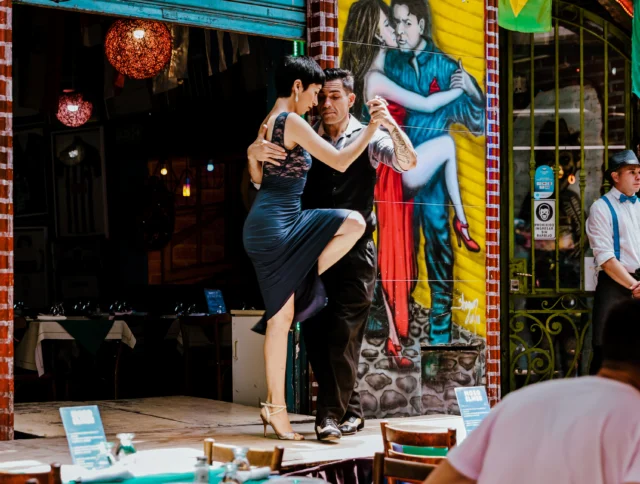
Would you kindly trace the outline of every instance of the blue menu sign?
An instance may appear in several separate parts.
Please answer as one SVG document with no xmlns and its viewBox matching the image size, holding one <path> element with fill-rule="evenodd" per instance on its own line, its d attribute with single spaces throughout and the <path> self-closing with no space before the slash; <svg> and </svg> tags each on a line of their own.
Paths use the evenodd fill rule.
<svg viewBox="0 0 640 484">
<path fill-rule="evenodd" d="M 550 198 L 554 194 L 555 186 L 555 179 L 553 171 L 551 167 L 547 165 L 543 165 L 536 168 L 534 179 L 534 199 L 537 200 Z"/>
<path fill-rule="evenodd" d="M 226 313 L 226 307 L 224 301 L 223 296 L 221 291 L 216 289 L 205 289 L 205 295 L 209 314 L 222 314 Z"/>
<path fill-rule="evenodd" d="M 98 469 L 110 466 L 107 454 L 102 451 L 107 441 L 97 405 L 92 406 L 61 407 L 60 411 L 72 458 L 74 464 L 82 466 L 89 469 Z"/>
<path fill-rule="evenodd" d="M 459 387 L 455 388 L 456 396 L 467 435 L 474 429 L 479 426 L 481 422 L 490 411 L 490 407 L 486 393 L 485 387 L 482 386 L 478 387 Z"/>
</svg>

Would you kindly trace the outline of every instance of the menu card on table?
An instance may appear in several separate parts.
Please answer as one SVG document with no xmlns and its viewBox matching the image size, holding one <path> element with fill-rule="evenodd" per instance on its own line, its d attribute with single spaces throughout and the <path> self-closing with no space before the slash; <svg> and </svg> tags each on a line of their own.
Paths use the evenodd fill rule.
<svg viewBox="0 0 640 484">
<path fill-rule="evenodd" d="M 455 388 L 455 392 L 456 396 L 467 435 L 474 429 L 479 426 L 481 422 L 491 410 L 484 385 L 477 387 L 459 387 Z"/>
<path fill-rule="evenodd" d="M 209 314 L 222 314 L 226 313 L 226 307 L 224 301 L 223 296 L 221 291 L 216 289 L 204 289 Z"/>
<path fill-rule="evenodd" d="M 98 407 L 94 405 L 92 406 L 60 407 L 60 411 L 72 458 L 74 464 L 90 469 L 97 469 L 109 467 L 110 463 L 104 450 L 107 442 Z"/>
</svg>

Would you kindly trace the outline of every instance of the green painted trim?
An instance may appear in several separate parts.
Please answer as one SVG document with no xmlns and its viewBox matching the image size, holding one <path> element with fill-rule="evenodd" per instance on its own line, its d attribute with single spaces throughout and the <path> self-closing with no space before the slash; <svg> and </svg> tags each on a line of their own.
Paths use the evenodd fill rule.
<svg viewBox="0 0 640 484">
<path fill-rule="evenodd" d="M 171 0 L 171 2 L 163 2 L 159 0 L 130 1 L 110 0 L 70 0 L 63 3 L 55 3 L 51 0 L 15 0 L 13 4 L 22 4 L 122 17 L 143 18 L 213 29 L 245 33 L 254 35 L 296 40 L 304 38 L 306 30 L 306 6 L 304 0 L 246 0 L 241 2 L 226 0 L 207 0 L 207 6 L 203 7 L 198 0 Z"/>
<path fill-rule="evenodd" d="M 301 56 L 305 55 L 305 42 L 300 40 L 294 40 L 293 43 L 293 56 Z"/>
</svg>

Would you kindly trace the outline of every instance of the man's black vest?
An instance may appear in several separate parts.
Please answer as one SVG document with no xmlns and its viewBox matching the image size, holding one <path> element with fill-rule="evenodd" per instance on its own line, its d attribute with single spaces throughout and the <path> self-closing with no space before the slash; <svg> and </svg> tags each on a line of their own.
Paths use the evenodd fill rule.
<svg viewBox="0 0 640 484">
<path fill-rule="evenodd" d="M 375 214 L 373 213 L 374 191 L 376 180 L 376 170 L 372 167 L 367 147 L 363 152 L 349 167 L 344 173 L 335 170 L 317 159 L 313 159 L 312 166 L 307 176 L 307 180 L 302 199 L 303 209 L 322 208 L 339 208 L 360 211 L 367 223 L 367 234 L 373 233 L 376 225 Z M 360 130 L 351 134 L 351 139 L 346 140 L 345 147 L 364 131 Z"/>
</svg>

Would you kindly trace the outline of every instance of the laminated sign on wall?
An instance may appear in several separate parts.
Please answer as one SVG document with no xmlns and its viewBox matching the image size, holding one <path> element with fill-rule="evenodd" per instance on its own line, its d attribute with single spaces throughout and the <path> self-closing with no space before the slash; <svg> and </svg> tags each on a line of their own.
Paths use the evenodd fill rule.
<svg viewBox="0 0 640 484">
<path fill-rule="evenodd" d="M 550 166 L 542 165 L 536 169 L 534 180 L 534 196 L 535 200 L 545 199 L 549 198 L 553 195 L 555 188 L 555 176 Z"/>
<path fill-rule="evenodd" d="M 534 200 L 534 240 L 555 240 L 555 200 Z"/>
</svg>

